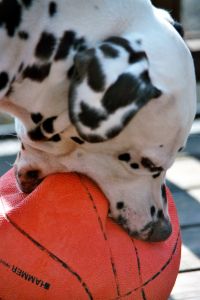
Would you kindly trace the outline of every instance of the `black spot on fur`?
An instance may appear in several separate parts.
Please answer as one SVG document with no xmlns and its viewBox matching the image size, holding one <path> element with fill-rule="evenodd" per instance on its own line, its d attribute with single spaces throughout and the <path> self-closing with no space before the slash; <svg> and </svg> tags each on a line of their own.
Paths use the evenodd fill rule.
<svg viewBox="0 0 200 300">
<path fill-rule="evenodd" d="M 20 24 L 21 20 L 21 5 L 15 0 L 4 0 L 0 2 L 0 27 L 3 26 L 4 26 L 9 36 L 12 37 L 14 36 L 16 30 Z"/>
<path fill-rule="evenodd" d="M 161 145 L 158 146 L 161 148 L 163 148 L 165 146 L 161 144 Z"/>
<path fill-rule="evenodd" d="M 46 140 L 46 138 L 42 132 L 40 126 L 37 127 L 33 130 L 28 133 L 29 138 L 34 141 L 39 141 Z"/>
<path fill-rule="evenodd" d="M 161 188 L 162 196 L 163 199 L 166 204 L 167 202 L 167 196 L 165 184 L 163 184 Z"/>
<path fill-rule="evenodd" d="M 100 48 L 103 53 L 105 57 L 113 58 L 117 58 L 119 55 L 119 54 L 118 50 L 111 46 L 111 45 L 104 43 L 106 44 L 101 45 Z"/>
<path fill-rule="evenodd" d="M 75 39 L 74 44 L 73 46 L 76 51 L 84 51 L 86 48 L 86 43 L 84 38 L 82 37 L 80 38 Z"/>
<path fill-rule="evenodd" d="M 75 136 L 70 138 L 76 143 L 80 145 L 85 143 L 84 142 L 83 140 L 82 140 L 78 137 Z"/>
<path fill-rule="evenodd" d="M 106 119 L 106 116 L 100 112 L 96 110 L 93 108 L 89 107 L 86 103 L 82 102 L 81 103 L 81 113 L 79 113 L 78 117 L 80 121 L 81 122 L 86 126 L 92 129 L 97 129 L 100 123 L 100 122 Z"/>
<path fill-rule="evenodd" d="M 131 163 L 131 165 L 130 165 L 132 169 L 139 169 L 139 164 L 137 163 Z"/>
<path fill-rule="evenodd" d="M 157 216 L 159 219 L 164 218 L 164 214 L 162 210 L 160 209 L 159 211 L 158 209 Z"/>
<path fill-rule="evenodd" d="M 62 139 L 61 138 L 59 134 L 58 134 L 55 135 L 51 138 L 47 141 L 58 142 Z"/>
<path fill-rule="evenodd" d="M 88 79 L 88 73 L 87 75 L 89 65 L 91 60 L 94 56 L 95 55 L 95 51 L 93 48 L 82 52 L 79 52 L 75 55 L 74 60 L 73 78 L 74 83 L 75 82 L 79 82 L 80 83 L 86 76 Z"/>
<path fill-rule="evenodd" d="M 104 141 L 102 137 L 98 135 L 93 134 L 87 135 L 81 134 L 82 138 L 88 142 L 91 143 L 99 143 Z"/>
<path fill-rule="evenodd" d="M 127 223 L 127 218 L 126 220 L 123 216 L 119 215 L 117 219 L 117 223 L 121 225 L 126 225 Z"/>
<path fill-rule="evenodd" d="M 6 88 L 7 85 L 9 81 L 9 78 L 8 73 L 3 71 L 3 72 L 0 73 L 0 90 L 2 90 L 2 89 Z"/>
<path fill-rule="evenodd" d="M 37 124 L 42 121 L 43 117 L 41 113 L 32 113 L 31 116 L 32 121 L 36 124 Z"/>
<path fill-rule="evenodd" d="M 56 2 L 52 1 L 49 3 L 49 13 L 50 17 L 53 17 L 57 11 L 57 6 Z"/>
<path fill-rule="evenodd" d="M 90 60 L 87 71 L 88 71 L 88 83 L 91 88 L 95 91 L 98 92 L 103 91 L 105 83 L 105 77 L 102 70 L 100 63 L 97 57 L 94 55 Z"/>
<path fill-rule="evenodd" d="M 151 206 L 150 212 L 152 217 L 154 216 L 156 211 L 155 206 Z"/>
<path fill-rule="evenodd" d="M 58 117 L 54 116 L 52 117 L 51 117 L 45 120 L 42 124 L 43 129 L 48 133 L 53 133 L 54 131 L 53 124 L 54 120 Z"/>
<path fill-rule="evenodd" d="M 178 150 L 178 152 L 181 152 L 184 148 L 185 147 L 180 147 Z"/>
<path fill-rule="evenodd" d="M 129 63 L 131 64 L 136 62 L 144 58 L 147 58 L 146 53 L 142 51 L 138 52 L 134 51 L 134 50 L 131 46 L 128 40 L 124 38 L 115 36 L 114 36 L 105 40 L 105 41 L 110 43 L 115 44 L 122 47 L 123 48 L 128 52 L 129 56 Z"/>
<path fill-rule="evenodd" d="M 46 64 L 39 66 L 40 65 L 35 65 L 29 66 L 24 70 L 23 75 L 24 78 L 28 78 L 33 80 L 36 81 L 41 82 L 47 77 L 48 77 L 50 71 L 51 65 L 52 64 Z"/>
<path fill-rule="evenodd" d="M 118 208 L 119 210 L 124 208 L 124 202 L 117 202 L 116 206 L 117 210 Z"/>
<path fill-rule="evenodd" d="M 157 173 L 153 175 L 151 176 L 155 179 L 158 178 L 161 174 L 161 172 L 157 172 Z"/>
<path fill-rule="evenodd" d="M 67 77 L 68 79 L 72 79 L 73 76 L 75 71 L 75 66 L 73 65 L 68 69 L 67 73 Z"/>
<path fill-rule="evenodd" d="M 129 122 L 132 118 L 133 116 L 136 112 L 135 110 L 134 112 L 131 110 L 127 112 L 122 116 L 122 123 L 124 128 L 125 126 L 125 125 L 129 123 Z"/>
<path fill-rule="evenodd" d="M 140 79 L 144 82 L 145 82 L 147 87 L 148 87 L 147 93 L 149 93 L 149 98 L 157 98 L 161 96 L 162 94 L 161 90 L 160 90 L 151 84 L 151 80 L 149 76 L 149 74 L 147 70 L 146 70 L 140 75 Z"/>
<path fill-rule="evenodd" d="M 107 42 L 117 45 L 118 46 L 119 46 L 123 47 L 126 51 L 127 49 L 127 52 L 131 51 L 133 49 L 130 49 L 130 45 L 128 40 L 122 37 L 114 36 L 108 38 L 104 41 Z"/>
<path fill-rule="evenodd" d="M 125 73 L 121 75 L 120 75 L 113 85 L 111 85 L 107 90 L 103 98 L 102 102 L 104 106 L 109 113 L 111 113 L 115 112 L 118 108 L 126 106 L 132 103 L 136 98 L 137 100 L 137 87 L 138 83 L 136 79 L 130 74 L 125 74 Z"/>
<path fill-rule="evenodd" d="M 55 61 L 61 60 L 62 59 L 66 59 L 72 46 L 73 46 L 75 39 L 75 33 L 72 31 L 65 31 L 62 38 L 61 38 L 59 46 L 57 52 L 55 56 Z"/>
<path fill-rule="evenodd" d="M 25 31 L 19 31 L 18 34 L 19 38 L 23 40 L 27 40 L 29 38 L 29 34 Z"/>
<path fill-rule="evenodd" d="M 143 167 L 147 169 L 151 172 L 162 172 L 163 170 L 163 168 L 159 166 L 159 167 L 154 164 L 149 158 L 145 157 L 144 156 L 141 160 L 141 163 Z"/>
<path fill-rule="evenodd" d="M 130 120 L 139 110 L 143 106 L 151 100 L 149 99 L 155 98 L 161 95 L 161 91 L 152 85 L 147 71 L 144 71 L 139 77 L 135 77 L 129 73 L 125 73 L 121 74 L 115 82 L 109 87 L 104 95 L 102 102 L 107 111 L 111 113 L 115 112 L 118 108 L 126 106 L 134 102 L 138 106 L 134 109 L 133 109 L 124 116 L 123 125 L 126 125 Z"/>
<path fill-rule="evenodd" d="M 40 39 L 36 47 L 35 52 L 35 56 L 41 59 L 49 59 L 51 56 L 54 50 L 56 42 L 56 39 L 54 35 L 50 33 L 46 32 L 43 32 L 41 35 Z"/>
<path fill-rule="evenodd" d="M 146 55 L 146 53 L 142 51 L 138 52 L 134 52 L 134 50 L 131 55 L 130 53 L 129 59 L 129 63 L 132 64 L 145 58 L 147 58 Z"/>
<path fill-rule="evenodd" d="M 27 8 L 29 8 L 31 5 L 33 1 L 34 0 L 21 0 L 22 4 Z"/>
<path fill-rule="evenodd" d="M 106 134 L 106 136 L 108 139 L 112 138 L 116 136 L 120 133 L 121 129 L 122 128 L 117 126 L 113 128 L 108 130 Z"/>
<path fill-rule="evenodd" d="M 142 41 L 143 40 L 140 39 L 136 40 L 136 43 L 139 45 L 143 44 L 142 43 Z"/>
<path fill-rule="evenodd" d="M 119 155 L 118 158 L 118 159 L 122 161 L 129 162 L 131 159 L 131 157 L 129 153 L 123 153 Z"/>
</svg>

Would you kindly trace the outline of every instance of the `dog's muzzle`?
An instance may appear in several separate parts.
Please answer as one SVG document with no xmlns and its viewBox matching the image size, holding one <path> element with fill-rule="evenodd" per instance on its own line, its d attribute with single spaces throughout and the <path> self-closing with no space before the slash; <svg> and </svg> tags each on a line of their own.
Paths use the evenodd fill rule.
<svg viewBox="0 0 200 300">
<path fill-rule="evenodd" d="M 132 236 L 138 239 L 139 239 L 151 242 L 159 242 L 167 240 L 170 236 L 172 232 L 172 226 L 169 220 L 170 219 L 163 218 L 155 222 L 151 222 L 146 225 L 145 226 L 140 232 L 135 232 L 131 233 Z"/>
<path fill-rule="evenodd" d="M 20 170 L 19 172 L 15 166 L 15 174 L 16 180 L 20 190 L 25 193 L 30 193 L 41 183 L 42 179 L 39 170 Z"/>
</svg>

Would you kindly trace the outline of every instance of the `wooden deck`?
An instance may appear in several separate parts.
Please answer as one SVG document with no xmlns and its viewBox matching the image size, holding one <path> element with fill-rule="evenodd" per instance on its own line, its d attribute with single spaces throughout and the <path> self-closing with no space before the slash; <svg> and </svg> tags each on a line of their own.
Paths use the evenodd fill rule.
<svg viewBox="0 0 200 300">
<path fill-rule="evenodd" d="M 182 231 L 183 246 L 182 247 L 182 256 L 180 270 L 177 280 L 171 295 L 170 300 L 200 300 L 200 121 L 195 121 L 191 135 L 189 139 L 188 144 L 184 152 L 180 154 L 172 168 L 168 172 L 167 179 L 167 183 L 170 188 L 175 200 L 178 209 Z M 19 146 L 17 141 L 14 139 L 5 141 L 0 139 L 0 175 L 6 172 L 11 166 Z M 157 300 L 166 300 L 164 299 L 154 299 Z"/>
</svg>

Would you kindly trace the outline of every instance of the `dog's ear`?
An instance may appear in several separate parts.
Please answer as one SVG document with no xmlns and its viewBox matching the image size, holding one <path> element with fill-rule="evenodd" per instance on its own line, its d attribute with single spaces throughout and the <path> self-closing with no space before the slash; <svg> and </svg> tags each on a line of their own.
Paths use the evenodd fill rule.
<svg viewBox="0 0 200 300">
<path fill-rule="evenodd" d="M 78 53 L 75 55 L 74 62 L 74 74 L 76 78 L 75 78 L 76 80 L 79 79 L 81 80 L 85 75 L 89 66 L 90 62 L 94 56 L 95 54 L 95 50 L 91 48 L 91 49 L 86 50 Z"/>
<path fill-rule="evenodd" d="M 146 53 L 140 49 L 134 50 L 135 45 L 131 45 L 128 41 L 124 44 L 124 39 L 120 50 L 119 45 L 119 38 L 118 41 L 118 56 L 111 57 L 103 54 L 100 47 L 86 50 L 76 55 L 74 68 L 77 75 L 72 77 L 69 92 L 69 114 L 71 121 L 76 128 L 80 136 L 85 140 L 92 143 L 101 142 L 113 138 L 118 135 L 136 114 L 152 99 L 158 98 L 162 94 L 160 90 L 154 86 L 149 75 L 149 63 Z M 132 58 L 130 61 L 130 55 Z"/>
<path fill-rule="evenodd" d="M 130 121 L 140 110 L 143 107 L 152 99 L 158 98 L 162 94 L 161 91 L 152 84 L 148 71 L 146 68 L 139 72 L 138 71 L 138 66 L 134 65 L 124 73 L 120 74 L 115 81 L 106 88 L 104 92 L 98 93 L 93 90 L 87 85 L 87 81 L 84 80 L 81 84 L 72 84 L 69 95 L 69 109 L 71 121 L 75 126 L 80 136 L 85 140 L 91 143 L 101 142 L 113 138 L 119 134 Z"/>
</svg>

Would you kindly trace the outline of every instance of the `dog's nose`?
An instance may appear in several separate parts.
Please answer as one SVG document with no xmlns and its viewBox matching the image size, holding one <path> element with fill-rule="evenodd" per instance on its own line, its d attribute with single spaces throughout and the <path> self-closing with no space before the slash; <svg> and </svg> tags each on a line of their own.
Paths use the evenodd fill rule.
<svg viewBox="0 0 200 300">
<path fill-rule="evenodd" d="M 147 239 L 147 241 L 154 242 L 159 242 L 164 241 L 167 239 L 168 239 L 172 232 L 172 227 L 170 221 L 167 219 L 163 218 L 157 221 L 158 222 L 153 223 L 152 227 L 150 231 L 150 233 Z"/>
<path fill-rule="evenodd" d="M 19 171 L 16 170 L 15 173 L 17 182 L 19 187 L 22 192 L 27 193 L 31 193 L 38 185 L 42 180 L 40 175 L 40 171 L 38 170 L 23 170 L 23 169 Z"/>
</svg>

